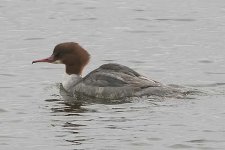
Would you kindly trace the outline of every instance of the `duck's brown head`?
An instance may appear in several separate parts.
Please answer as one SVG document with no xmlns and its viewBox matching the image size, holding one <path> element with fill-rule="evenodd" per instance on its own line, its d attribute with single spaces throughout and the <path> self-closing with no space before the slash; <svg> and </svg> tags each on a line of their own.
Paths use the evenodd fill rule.
<svg viewBox="0 0 225 150">
<path fill-rule="evenodd" d="M 89 61 L 90 57 L 89 53 L 84 49 L 77 43 L 71 42 L 65 42 L 67 43 L 63 43 L 56 45 L 51 56 L 47 58 L 33 61 L 32 63 L 42 62 L 55 63 L 65 64 L 66 68 L 66 73 L 70 75 L 70 74 L 74 74 L 81 75 L 82 71 L 85 66 Z"/>
</svg>

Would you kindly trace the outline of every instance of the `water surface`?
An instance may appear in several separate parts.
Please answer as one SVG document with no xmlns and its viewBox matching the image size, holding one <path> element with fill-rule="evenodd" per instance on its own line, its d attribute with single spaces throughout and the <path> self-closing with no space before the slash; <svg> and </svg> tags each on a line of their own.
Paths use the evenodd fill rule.
<svg viewBox="0 0 225 150">
<path fill-rule="evenodd" d="M 73 1 L 66 0 L 32 1 L 23 0 L 19 1 L 2 0 L 0 4 L 0 43 L 1 47 L 0 54 L 0 78 L 1 82 L 0 89 L 0 129 L 0 149 L 31 149 L 35 150 L 46 149 L 62 150 L 81 149 L 108 149 L 112 150 L 123 149 L 200 149 L 204 150 L 219 149 L 225 149 L 225 130 L 224 126 L 225 108 L 224 96 L 225 92 L 225 70 L 224 66 L 225 62 L 225 27 L 225 2 L 221 0 L 191 0 L 187 1 L 171 0 L 115 1 L 91 0 L 83 1 L 79 0 Z M 78 109 L 64 104 L 60 99 L 57 84 L 61 81 L 64 70 L 64 65 L 40 64 L 31 65 L 32 60 L 50 55 L 55 45 L 67 41 L 74 41 L 79 43 L 91 53 L 91 61 L 85 71 L 84 75 L 104 63 L 113 62 L 124 64 L 149 77 L 167 84 L 174 84 L 198 90 L 205 94 L 192 95 L 192 99 L 162 99 L 158 100 L 146 98 L 136 100 L 131 103 L 109 105 L 103 104 L 90 104 Z"/>
</svg>

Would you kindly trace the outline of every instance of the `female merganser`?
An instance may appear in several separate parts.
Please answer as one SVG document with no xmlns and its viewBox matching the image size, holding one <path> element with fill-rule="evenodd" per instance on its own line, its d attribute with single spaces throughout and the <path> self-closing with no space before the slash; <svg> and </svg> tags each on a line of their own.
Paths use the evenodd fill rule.
<svg viewBox="0 0 225 150">
<path fill-rule="evenodd" d="M 54 63 L 58 63 L 65 64 L 66 68 L 66 73 L 70 76 L 68 81 L 62 83 L 63 88 L 75 98 L 78 99 L 85 97 L 93 99 L 114 100 L 121 100 L 126 98 L 146 96 L 172 97 L 178 97 L 184 94 L 176 89 L 162 84 L 154 80 L 149 79 L 143 76 L 131 69 L 125 66 L 118 64 L 111 63 L 103 65 L 91 72 L 83 78 L 81 77 L 82 71 L 85 66 L 89 62 L 90 56 L 88 52 L 84 49 L 77 43 L 71 42 L 62 43 L 55 46 L 53 53 L 50 57 L 43 59 L 33 61 L 32 63 L 43 62 Z"/>
</svg>

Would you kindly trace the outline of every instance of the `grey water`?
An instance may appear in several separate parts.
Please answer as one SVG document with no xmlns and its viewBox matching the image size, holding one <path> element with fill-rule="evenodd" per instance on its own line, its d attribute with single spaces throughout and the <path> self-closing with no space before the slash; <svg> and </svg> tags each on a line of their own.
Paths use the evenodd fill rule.
<svg viewBox="0 0 225 150">
<path fill-rule="evenodd" d="M 221 150 L 225 149 L 225 53 L 225 0 L 143 0 L 139 1 L 131 0 L 117 0 L 113 1 L 99 0 L 45 0 L 0 0 L 0 150 L 7 150 L 19 149 L 24 150 L 51 150 L 94 150 L 116 150 L 120 149 L 135 150 L 171 150 L 175 149 L 202 150 Z M 91 60 L 84 72 L 84 76 L 104 63 L 113 62 L 125 65 L 148 77 L 166 84 L 173 84 L 199 91 L 204 94 L 192 94 L 190 98 L 180 99 L 171 98 L 159 99 L 144 98 L 135 100 L 131 103 L 117 104 L 107 104 L 95 103 L 76 108 L 65 105 L 59 94 L 59 90 L 57 86 L 62 80 L 64 65 L 43 64 L 30 64 L 34 59 L 48 57 L 56 44 L 69 41 L 77 42 L 90 52 Z"/>
</svg>

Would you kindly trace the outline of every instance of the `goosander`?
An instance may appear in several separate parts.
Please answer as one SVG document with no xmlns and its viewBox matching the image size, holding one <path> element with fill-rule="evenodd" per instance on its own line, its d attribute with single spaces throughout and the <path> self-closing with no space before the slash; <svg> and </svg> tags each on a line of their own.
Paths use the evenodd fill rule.
<svg viewBox="0 0 225 150">
<path fill-rule="evenodd" d="M 67 42 L 56 45 L 51 56 L 47 58 L 33 61 L 32 63 L 44 62 L 51 63 L 56 63 L 65 64 L 65 70 L 69 77 L 67 81 L 62 83 L 62 85 L 66 92 L 70 93 L 74 98 L 78 99 L 83 97 L 87 97 L 92 99 L 115 100 L 121 100 L 126 98 L 148 96 L 171 97 L 175 97 L 183 93 L 176 89 L 165 85 L 159 82 L 145 77 L 133 70 L 128 67 L 118 64 L 113 63 L 105 64 L 94 70 L 82 78 L 82 71 L 89 61 L 90 57 L 89 53 L 77 43 L 71 42 Z"/>
</svg>

